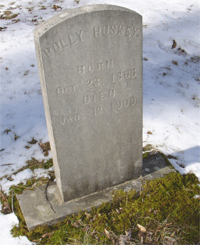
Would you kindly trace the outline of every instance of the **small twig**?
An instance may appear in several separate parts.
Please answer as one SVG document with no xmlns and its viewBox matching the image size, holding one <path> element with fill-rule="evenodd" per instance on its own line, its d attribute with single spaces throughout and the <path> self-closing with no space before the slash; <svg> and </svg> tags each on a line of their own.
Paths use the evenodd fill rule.
<svg viewBox="0 0 200 245">
<path fill-rule="evenodd" d="M 149 219 L 150 219 L 154 221 L 155 223 L 160 224 L 159 222 L 152 218 L 148 216 L 142 218 Z"/>
<path fill-rule="evenodd" d="M 49 185 L 50 179 L 49 179 L 46 186 L 45 191 L 45 193 L 46 199 L 50 205 L 50 206 L 54 213 L 56 213 L 56 212 L 53 208 L 48 198 L 48 195 L 47 190 Z"/>
</svg>

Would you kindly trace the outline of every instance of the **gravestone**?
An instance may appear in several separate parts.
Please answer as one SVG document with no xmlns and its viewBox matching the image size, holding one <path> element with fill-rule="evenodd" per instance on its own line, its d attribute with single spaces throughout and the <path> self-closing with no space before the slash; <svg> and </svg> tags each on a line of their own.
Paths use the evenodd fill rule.
<svg viewBox="0 0 200 245">
<path fill-rule="evenodd" d="M 35 44 L 45 110 L 47 126 L 50 140 L 57 185 L 60 201 L 64 202 L 90 194 L 135 178 L 141 174 L 142 164 L 142 45 L 142 17 L 134 11 L 122 7 L 107 5 L 93 5 L 68 10 L 50 19 L 34 30 Z"/>
</svg>

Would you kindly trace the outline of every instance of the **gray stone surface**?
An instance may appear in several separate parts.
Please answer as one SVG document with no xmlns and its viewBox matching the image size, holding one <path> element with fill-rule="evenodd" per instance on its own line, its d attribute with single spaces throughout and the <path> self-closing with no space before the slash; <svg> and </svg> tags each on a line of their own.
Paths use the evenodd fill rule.
<svg viewBox="0 0 200 245">
<path fill-rule="evenodd" d="M 140 175 L 142 167 L 142 37 L 142 17 L 136 12 L 120 7 L 108 5 L 92 5 L 69 10 L 52 18 L 34 30 L 35 43 L 43 97 L 47 124 L 60 199 L 65 202 L 124 182 Z"/>
<path fill-rule="evenodd" d="M 166 164 L 164 158 L 159 154 L 153 154 L 149 159 L 145 159 L 145 166 L 143 170 L 143 178 L 142 176 L 136 179 L 127 181 L 122 184 L 109 188 L 103 190 L 92 194 L 63 203 L 59 205 L 53 194 L 57 188 L 55 184 L 50 185 L 47 190 L 47 194 L 49 201 L 47 201 L 45 192 L 46 186 L 41 186 L 34 190 L 29 190 L 20 195 L 17 195 L 20 205 L 22 211 L 26 221 L 29 230 L 33 229 L 37 226 L 46 224 L 50 225 L 55 223 L 64 218 L 68 215 L 75 213 L 77 213 L 81 210 L 85 210 L 90 211 L 92 206 L 99 206 L 103 202 L 112 201 L 112 192 L 116 189 L 121 189 L 127 191 L 134 189 L 139 192 L 146 180 L 149 180 L 162 177 L 165 175 L 175 171 L 174 169 L 170 169 Z M 154 168 L 160 169 L 156 171 L 153 171 Z M 151 171 L 146 171 L 148 169 Z"/>
</svg>

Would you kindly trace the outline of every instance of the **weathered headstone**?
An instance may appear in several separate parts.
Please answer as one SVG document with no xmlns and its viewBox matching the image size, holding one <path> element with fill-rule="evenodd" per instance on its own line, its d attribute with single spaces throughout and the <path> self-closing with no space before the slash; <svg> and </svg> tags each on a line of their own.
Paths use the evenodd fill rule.
<svg viewBox="0 0 200 245">
<path fill-rule="evenodd" d="M 48 130 L 50 140 L 57 183 L 60 199 L 65 202 L 124 182 L 139 176 L 142 168 L 142 18 L 138 13 L 122 7 L 107 5 L 92 5 L 69 10 L 50 19 L 40 26 L 34 31 L 36 51 L 37 55 Z"/>
</svg>

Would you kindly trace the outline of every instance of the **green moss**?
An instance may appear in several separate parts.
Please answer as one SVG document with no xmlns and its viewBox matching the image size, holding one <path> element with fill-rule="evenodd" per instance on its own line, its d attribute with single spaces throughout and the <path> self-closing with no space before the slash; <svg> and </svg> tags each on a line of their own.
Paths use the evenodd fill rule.
<svg viewBox="0 0 200 245">
<path fill-rule="evenodd" d="M 164 154 L 160 152 L 159 151 L 160 155 L 164 158 L 166 164 L 169 168 L 174 169 L 174 168 L 169 161 L 167 156 Z M 169 158 L 170 160 L 170 157 Z"/>
<path fill-rule="evenodd" d="M 32 190 L 41 185 L 47 184 L 47 183 L 49 180 L 49 178 L 45 178 L 43 177 L 41 178 L 37 178 L 39 179 L 34 178 L 27 180 L 26 184 L 21 183 L 17 185 L 13 185 L 10 189 L 10 191 L 14 191 L 14 193 L 19 194 L 20 194 L 25 190 Z M 52 181 L 55 178 L 54 173 L 55 172 L 49 172 L 49 174 L 51 178 Z"/>
<path fill-rule="evenodd" d="M 36 169 L 41 168 L 47 169 L 53 166 L 53 162 L 52 159 L 50 159 L 45 162 L 45 160 L 40 161 L 34 158 L 31 158 L 33 159 L 27 161 L 27 165 L 24 167 L 29 168 L 32 170 Z"/>
<path fill-rule="evenodd" d="M 146 152 L 144 153 L 143 154 L 143 159 L 147 159 L 149 155 L 149 154 L 150 153 Z"/>
<path fill-rule="evenodd" d="M 36 144 L 38 141 L 33 138 L 35 137 L 32 137 L 32 140 L 27 143 L 32 144 Z"/>
<path fill-rule="evenodd" d="M 173 60 L 172 63 L 177 66 L 178 66 L 178 62 Z"/>
<path fill-rule="evenodd" d="M 10 132 L 12 131 L 10 129 L 6 129 L 6 131 L 5 129 L 3 133 L 8 135 L 9 131 Z"/>
<path fill-rule="evenodd" d="M 153 149 L 153 146 L 151 144 L 147 144 L 144 148 L 143 146 L 143 151 L 149 151 Z"/>
<path fill-rule="evenodd" d="M 44 160 L 40 161 L 34 158 L 31 158 L 31 160 L 29 160 L 25 163 L 27 163 L 27 165 L 21 168 L 16 172 L 12 173 L 15 174 L 16 174 L 26 169 L 31 169 L 33 171 L 35 169 L 41 168 L 46 169 L 48 169 L 53 166 L 53 162 L 52 158 L 46 161 Z"/>
<path fill-rule="evenodd" d="M 13 14 L 12 11 L 4 11 L 4 14 L 2 18 L 4 19 L 8 19 L 6 20 L 15 18 L 19 15 L 17 14 Z"/>
<path fill-rule="evenodd" d="M 181 175 L 178 173 L 170 173 L 164 177 L 146 182 L 139 196 L 135 190 L 127 192 L 120 190 L 114 191 L 112 202 L 104 203 L 97 208 L 93 207 L 90 213 L 81 211 L 78 215 L 73 215 L 69 216 L 64 220 L 55 225 L 39 227 L 30 232 L 27 230 L 24 219 L 16 199 L 14 199 L 14 204 L 15 210 L 20 221 L 19 227 L 13 228 L 13 235 L 17 236 L 21 235 L 25 235 L 32 241 L 38 242 L 38 244 L 119 244 L 120 235 L 125 235 L 126 231 L 131 231 L 131 241 L 136 244 L 140 244 L 141 240 L 145 243 L 158 244 L 162 244 L 167 236 L 175 240 L 176 244 L 197 244 L 199 232 L 199 211 L 200 205 L 199 200 L 194 198 L 200 191 L 199 182 L 194 174 Z M 142 225 L 147 231 L 143 233 L 140 232 L 137 224 Z"/>
<path fill-rule="evenodd" d="M 169 159 L 179 159 L 177 157 L 170 155 L 165 156 Z"/>
<path fill-rule="evenodd" d="M 150 159 L 151 157 L 157 155 L 155 154 L 159 154 L 164 160 L 166 164 L 169 168 L 174 169 L 174 168 L 171 164 L 168 159 L 169 157 L 169 159 L 173 158 L 177 159 L 175 157 L 171 156 L 167 156 L 162 153 L 163 152 L 157 151 L 150 151 L 149 153 L 150 146 L 152 145 L 147 145 L 148 147 L 144 149 L 148 149 L 147 151 L 149 152 L 144 152 L 143 155 L 143 159 Z"/>
<path fill-rule="evenodd" d="M 9 15 L 13 13 L 10 11 L 4 11 L 4 15 Z"/>
</svg>

